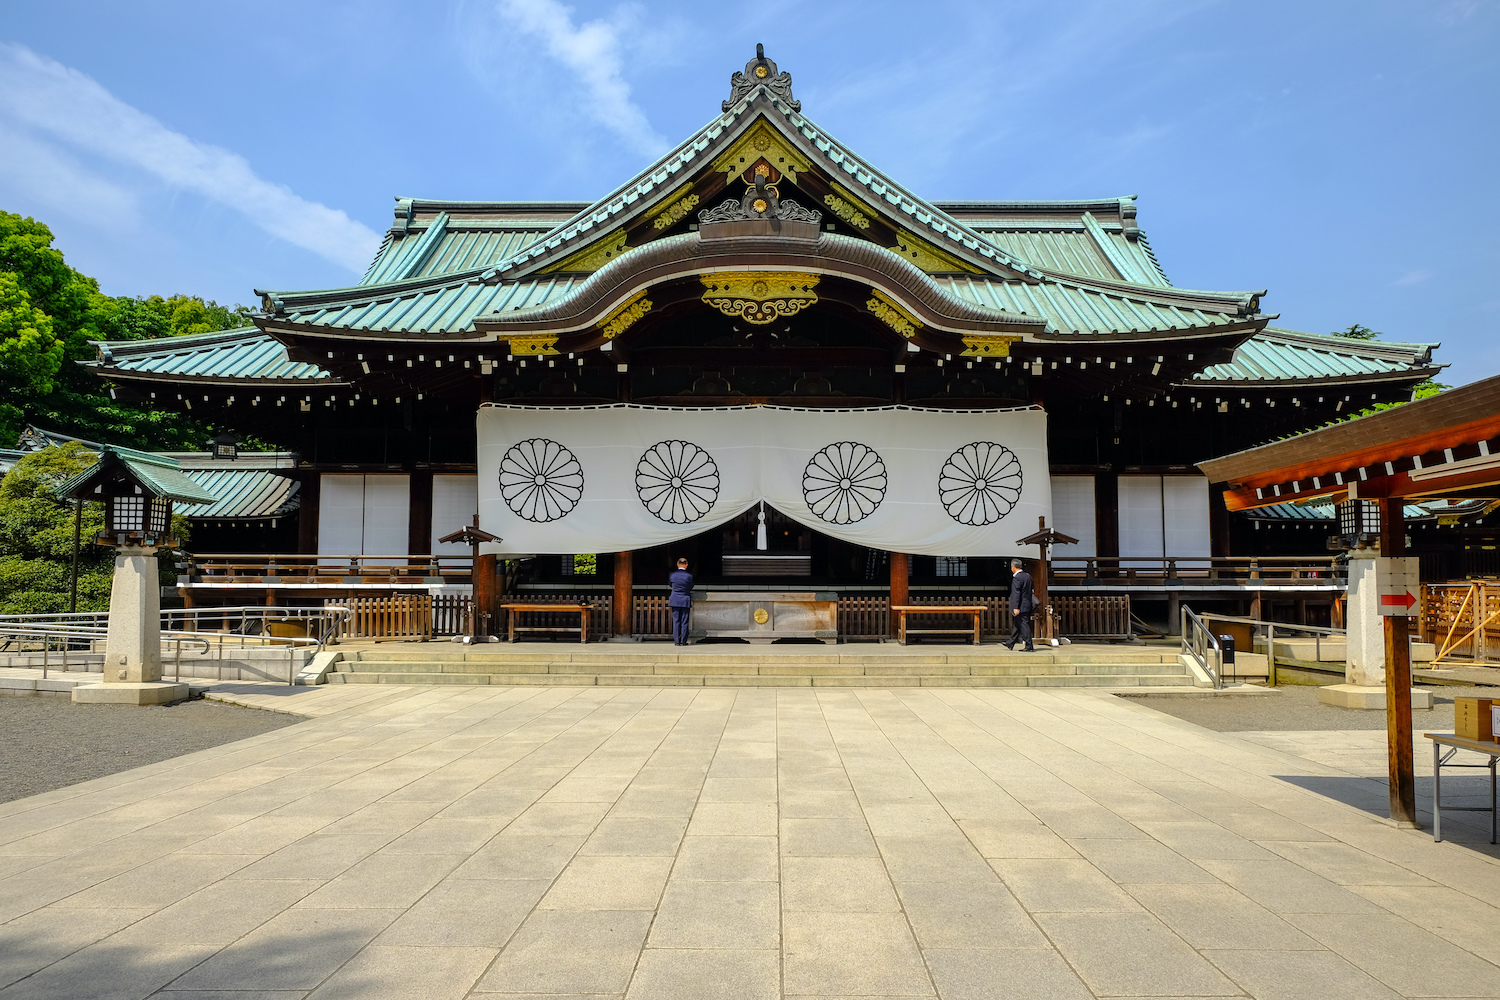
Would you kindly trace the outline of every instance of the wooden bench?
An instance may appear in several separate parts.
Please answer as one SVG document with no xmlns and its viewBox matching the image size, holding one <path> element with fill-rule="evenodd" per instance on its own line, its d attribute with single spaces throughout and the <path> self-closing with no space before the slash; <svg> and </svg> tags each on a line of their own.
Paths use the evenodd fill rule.
<svg viewBox="0 0 1500 1000">
<path fill-rule="evenodd" d="M 510 642 L 516 642 L 516 631 L 553 633 L 564 632 L 578 632 L 580 643 L 586 643 L 588 636 L 588 622 L 592 606 L 587 604 L 518 603 L 502 604 L 501 608 L 508 613 L 508 637 Z M 518 618 L 522 614 L 531 612 L 546 613 L 575 613 L 579 615 L 580 624 L 576 626 L 529 626 L 518 624 Z"/>
<path fill-rule="evenodd" d="M 907 644 L 907 635 L 972 635 L 972 645 L 980 644 L 982 616 L 988 609 L 981 605 L 957 605 L 953 606 L 935 605 L 914 606 L 896 605 L 889 610 L 898 615 L 898 641 L 903 645 Z M 970 628 L 942 628 L 908 629 L 907 616 L 913 614 L 938 615 L 969 615 L 973 623 Z"/>
</svg>

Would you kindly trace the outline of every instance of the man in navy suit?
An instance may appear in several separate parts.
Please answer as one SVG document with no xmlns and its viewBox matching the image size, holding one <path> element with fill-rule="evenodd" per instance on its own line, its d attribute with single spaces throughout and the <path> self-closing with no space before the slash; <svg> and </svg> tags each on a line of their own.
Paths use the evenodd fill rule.
<svg viewBox="0 0 1500 1000">
<path fill-rule="evenodd" d="M 688 645 L 694 578 L 687 570 L 688 562 L 686 558 L 678 558 L 676 570 L 670 574 L 669 581 L 671 591 L 668 602 L 671 615 L 673 639 L 674 645 L 683 646 Z"/>
<path fill-rule="evenodd" d="M 1004 644 L 1009 649 L 1013 649 L 1018 642 L 1024 642 L 1024 651 L 1034 651 L 1032 621 L 1035 604 L 1032 578 L 1024 571 L 1022 560 L 1018 558 L 1011 560 L 1012 576 L 1009 604 L 1013 623 L 1013 627 L 1009 641 Z"/>
</svg>

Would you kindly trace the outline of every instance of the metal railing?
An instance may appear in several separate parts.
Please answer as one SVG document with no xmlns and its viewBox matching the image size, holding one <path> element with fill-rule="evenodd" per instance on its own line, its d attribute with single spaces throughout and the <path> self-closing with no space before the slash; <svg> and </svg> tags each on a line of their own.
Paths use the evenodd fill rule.
<svg viewBox="0 0 1500 1000">
<path fill-rule="evenodd" d="M 1258 556 L 1236 557 L 1176 556 L 1151 557 L 1068 556 L 1055 556 L 1051 563 L 1050 581 L 1061 585 L 1189 587 L 1193 585 L 1231 585 L 1248 587 L 1305 586 L 1345 586 L 1346 578 L 1338 556 Z"/>
<path fill-rule="evenodd" d="M 216 652 L 218 679 L 222 680 L 226 649 L 285 647 L 288 654 L 287 685 L 295 685 L 298 651 L 311 648 L 316 656 L 349 617 L 349 608 L 339 606 L 316 608 L 281 608 L 249 606 L 236 608 L 196 609 L 171 609 L 162 612 L 161 646 L 172 650 L 174 680 L 180 680 L 183 644 L 200 644 L 203 657 Z M 103 671 L 108 629 L 108 612 L 71 613 L 0 616 L 0 652 L 41 653 L 43 680 L 48 678 L 54 652 L 60 654 L 63 671 L 69 671 L 73 662 L 86 663 L 95 658 Z M 309 635 L 275 635 L 274 624 L 305 622 Z M 219 631 L 180 627 L 185 624 L 201 625 L 194 615 L 215 620 L 226 627 Z"/>
<path fill-rule="evenodd" d="M 1192 657 L 1210 678 L 1214 689 L 1222 689 L 1223 683 L 1221 672 L 1223 651 L 1217 638 L 1198 615 L 1185 605 L 1180 606 L 1181 622 L 1182 652 Z"/>
<path fill-rule="evenodd" d="M 1210 613 L 1206 615 L 1207 621 L 1245 624 L 1262 630 L 1266 641 L 1267 671 L 1268 686 L 1277 687 L 1277 669 L 1275 649 L 1278 629 L 1287 634 L 1282 638 L 1294 638 L 1297 633 L 1310 635 L 1314 638 L 1315 662 L 1321 662 L 1321 644 L 1323 637 L 1347 639 L 1347 630 L 1342 628 L 1306 625 L 1282 622 L 1275 622 L 1248 617 Z M 1246 652 L 1255 652 L 1253 648 Z M 1252 634 L 1252 648 L 1254 643 Z"/>
</svg>

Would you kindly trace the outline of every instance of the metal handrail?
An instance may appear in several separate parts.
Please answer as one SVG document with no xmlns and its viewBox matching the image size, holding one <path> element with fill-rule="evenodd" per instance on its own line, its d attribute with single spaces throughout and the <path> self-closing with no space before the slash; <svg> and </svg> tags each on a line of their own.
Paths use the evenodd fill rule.
<svg viewBox="0 0 1500 1000">
<path fill-rule="evenodd" d="M 1347 637 L 1347 629 L 1330 627 L 1305 625 L 1256 619 L 1251 617 L 1226 615 L 1211 612 L 1208 616 L 1212 620 L 1263 627 L 1266 640 L 1267 670 L 1268 684 L 1273 687 L 1277 686 L 1277 670 L 1275 653 L 1276 629 L 1313 634 L 1315 641 L 1315 661 L 1321 662 L 1321 641 L 1323 637 Z"/>
<path fill-rule="evenodd" d="M 1200 617 L 1185 604 L 1180 606 L 1182 649 L 1184 654 L 1192 656 L 1212 681 L 1214 689 L 1222 689 L 1223 685 L 1221 671 L 1223 651 L 1217 638 Z"/>
</svg>

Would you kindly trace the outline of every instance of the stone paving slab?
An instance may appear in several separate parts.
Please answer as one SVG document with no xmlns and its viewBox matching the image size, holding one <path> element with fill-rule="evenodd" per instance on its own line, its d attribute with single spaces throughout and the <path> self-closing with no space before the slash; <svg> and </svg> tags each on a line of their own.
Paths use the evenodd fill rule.
<svg viewBox="0 0 1500 1000">
<path fill-rule="evenodd" d="M 341 998 L 914 998 L 1182 996 L 1321 997 L 1500 996 L 1500 851 L 1485 842 L 1487 817 L 1445 821 L 1446 843 L 1386 822 L 1381 733 L 1217 734 L 1099 692 L 978 688 L 324 687 L 224 684 L 212 697 L 308 717 L 284 729 L 0 806 L 0 997 Z"/>
</svg>

